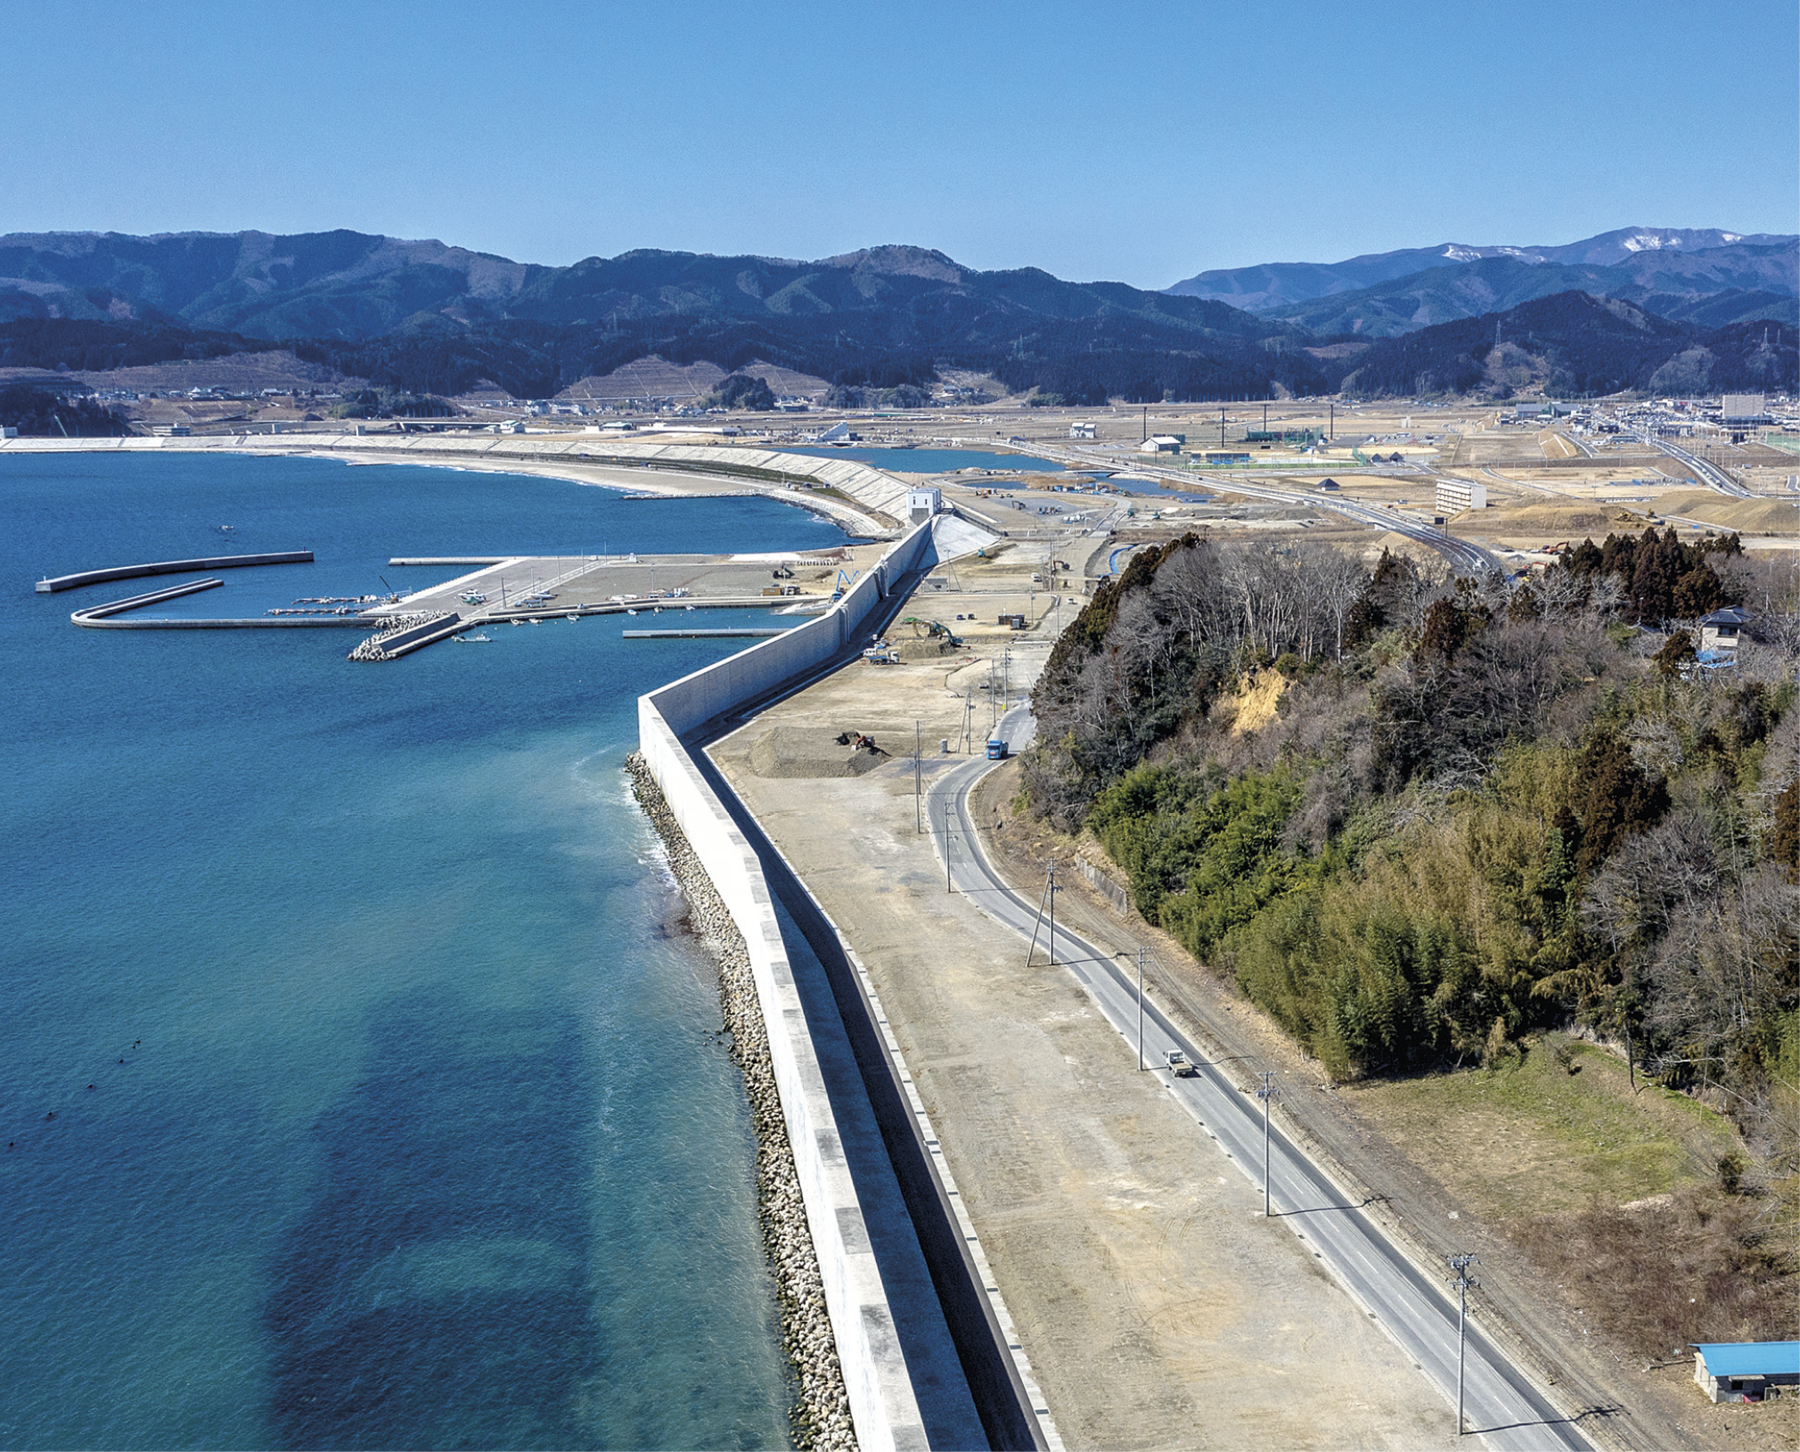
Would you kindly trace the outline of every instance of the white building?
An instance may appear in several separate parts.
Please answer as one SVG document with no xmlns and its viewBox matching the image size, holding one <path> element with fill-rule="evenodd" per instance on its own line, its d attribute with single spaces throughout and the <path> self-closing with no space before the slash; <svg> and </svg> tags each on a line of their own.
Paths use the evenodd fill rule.
<svg viewBox="0 0 1800 1452">
<path fill-rule="evenodd" d="M 1097 425 L 1090 421 L 1072 422 L 1069 427 L 1069 438 L 1073 440 L 1097 440 Z"/>
<path fill-rule="evenodd" d="M 908 494 L 910 523 L 917 524 L 929 519 L 941 510 L 942 506 L 941 490 L 934 486 L 911 487 Z"/>
<path fill-rule="evenodd" d="M 1447 516 L 1474 509 L 1485 509 L 1487 505 L 1487 489 L 1483 482 L 1445 479 L 1439 478 L 1436 484 L 1436 512 Z"/>
<path fill-rule="evenodd" d="M 1157 435 L 1146 439 L 1136 446 L 1136 452 L 1147 455 L 1168 454 L 1180 454 L 1183 438 L 1173 435 Z"/>
</svg>

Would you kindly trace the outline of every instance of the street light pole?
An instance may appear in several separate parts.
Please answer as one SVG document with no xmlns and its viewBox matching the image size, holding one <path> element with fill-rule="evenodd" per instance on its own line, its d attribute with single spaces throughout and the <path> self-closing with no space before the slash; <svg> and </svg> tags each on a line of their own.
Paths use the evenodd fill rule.
<svg viewBox="0 0 1800 1452">
<path fill-rule="evenodd" d="M 1464 1435 L 1464 1383 L 1465 1361 L 1466 1295 L 1468 1288 L 1479 1286 L 1479 1282 L 1468 1274 L 1468 1266 L 1479 1259 L 1474 1253 L 1457 1253 L 1447 1257 L 1448 1264 L 1458 1275 L 1453 1284 L 1459 1291 L 1459 1302 L 1457 1388 L 1457 1437 Z"/>
<path fill-rule="evenodd" d="M 1264 1215 L 1267 1219 L 1271 1213 L 1270 1160 L 1270 1103 L 1276 1092 L 1273 1086 L 1274 1070 L 1260 1071 L 1261 1087 L 1256 1090 L 1256 1096 L 1263 1101 L 1263 1151 Z"/>
</svg>

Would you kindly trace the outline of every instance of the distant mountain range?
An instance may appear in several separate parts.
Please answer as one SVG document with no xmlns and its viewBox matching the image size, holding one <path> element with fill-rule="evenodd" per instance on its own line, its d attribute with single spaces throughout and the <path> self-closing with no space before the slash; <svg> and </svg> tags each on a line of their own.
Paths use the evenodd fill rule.
<svg viewBox="0 0 1800 1452">
<path fill-rule="evenodd" d="M 1574 289 L 1637 303 L 1663 315 L 1717 326 L 1755 318 L 1800 323 L 1800 237 L 1770 234 L 1744 235 L 1712 229 L 1627 228 L 1561 246 L 1522 247 L 1449 245 L 1365 255 L 1334 264 L 1282 263 L 1204 272 L 1169 287 L 1171 295 L 1203 297 L 1265 316 L 1298 322 L 1315 332 L 1386 337 Z"/>
<path fill-rule="evenodd" d="M 847 385 L 923 384 L 947 368 L 991 373 L 1010 389 L 1078 403 L 1269 397 L 1289 393 L 1496 390 L 1552 381 L 1567 392 L 1663 386 L 1678 375 L 1717 387 L 1793 387 L 1796 238 L 1631 229 L 1560 248 L 1440 248 L 1391 253 L 1331 265 L 1291 264 L 1204 274 L 1167 292 L 1060 280 L 1036 268 L 981 273 L 923 247 L 884 246 L 811 262 L 642 250 L 550 268 L 448 246 L 344 231 L 312 234 L 16 234 L 0 237 L 0 368 L 78 371 L 287 348 L 307 362 L 405 391 L 453 395 L 486 383 L 532 398 L 653 355 L 683 366 L 705 361 L 731 371 L 761 361 Z"/>
<path fill-rule="evenodd" d="M 284 237 L 253 233 L 132 237 L 112 233 L 0 236 L 0 313 L 17 337 L 51 322 L 79 322 L 102 331 L 80 335 L 96 347 L 131 330 L 182 328 L 245 339 L 291 342 L 299 355 L 372 380 L 406 376 L 409 387 L 454 394 L 486 379 L 522 396 L 538 396 L 652 353 L 682 365 L 705 359 L 730 369 L 759 359 L 840 382 L 891 386 L 929 381 L 940 365 L 996 372 L 1011 388 L 1037 387 L 1082 402 L 1133 391 L 1264 396 L 1273 386 L 1313 392 L 1323 383 L 1302 329 L 1214 302 L 1106 283 L 1068 283 L 1037 269 L 979 273 L 927 248 L 885 246 L 813 262 L 641 250 L 563 267 L 531 266 L 447 246 L 345 232 Z"/>
</svg>

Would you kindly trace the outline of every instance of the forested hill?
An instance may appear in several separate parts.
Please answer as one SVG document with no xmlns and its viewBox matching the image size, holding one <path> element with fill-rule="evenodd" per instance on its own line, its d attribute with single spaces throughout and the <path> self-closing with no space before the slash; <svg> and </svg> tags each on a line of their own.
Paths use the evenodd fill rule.
<svg viewBox="0 0 1800 1452">
<path fill-rule="evenodd" d="M 1800 940 L 1792 887 L 1800 878 L 1800 717 L 1793 678 L 1800 655 L 1800 604 L 1791 572 L 1747 564 L 1734 537 L 1684 544 L 1672 530 L 1590 544 L 1527 585 L 1452 583 L 1390 555 L 1372 572 L 1330 546 L 1218 545 L 1191 536 L 1142 555 L 1095 596 L 1057 646 L 1033 695 L 1040 743 L 1025 760 L 1030 807 L 1067 831 L 1089 831 L 1128 875 L 1136 908 L 1237 984 L 1338 1076 L 1387 1075 L 1504 1059 L 1528 1033 L 1562 1027 L 1626 1043 L 1642 1070 L 1673 1085 L 1723 1085 L 1749 1138 L 1775 1153 L 1789 1137 L 1800 1075 Z M 1753 594 L 1762 613 L 1735 666 L 1714 676 L 1695 664 L 1694 617 Z"/>
<path fill-rule="evenodd" d="M 1535 383 L 1554 396 L 1598 396 L 1627 390 L 1663 394 L 1793 390 L 1796 386 L 1799 330 L 1781 322 L 1761 321 L 1710 328 L 1666 319 L 1633 304 L 1571 291 L 1372 343 L 1327 364 L 1337 387 L 1348 394 L 1367 397 L 1482 392 L 1501 398 Z"/>
</svg>

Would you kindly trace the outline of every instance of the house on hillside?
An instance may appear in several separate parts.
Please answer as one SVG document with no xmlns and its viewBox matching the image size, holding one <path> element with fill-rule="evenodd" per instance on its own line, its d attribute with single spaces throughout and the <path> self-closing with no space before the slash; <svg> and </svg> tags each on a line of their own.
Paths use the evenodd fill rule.
<svg viewBox="0 0 1800 1452">
<path fill-rule="evenodd" d="M 1710 651 L 1716 658 L 1735 657 L 1742 630 L 1751 620 L 1751 615 L 1742 608 L 1733 606 L 1716 610 L 1700 618 L 1700 654 L 1704 660 Z"/>
<path fill-rule="evenodd" d="M 1779 1388 L 1800 1386 L 1800 1341 L 1695 1344 L 1695 1381 L 1713 1402 L 1758 1402 L 1771 1394 L 1780 1395 Z"/>
</svg>

